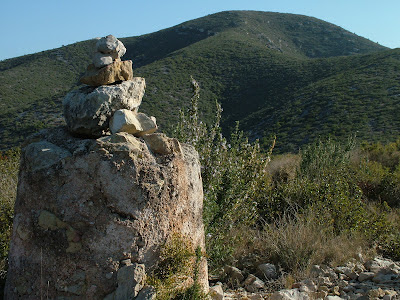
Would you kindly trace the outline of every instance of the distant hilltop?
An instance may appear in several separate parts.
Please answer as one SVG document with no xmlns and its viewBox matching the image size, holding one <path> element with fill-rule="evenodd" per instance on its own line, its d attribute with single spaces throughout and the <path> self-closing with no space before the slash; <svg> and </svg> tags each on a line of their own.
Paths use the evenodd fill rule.
<svg viewBox="0 0 400 300">
<path fill-rule="evenodd" d="M 133 62 L 134 76 L 146 77 L 148 87 L 141 110 L 150 115 L 158 115 L 157 122 L 162 130 L 168 132 L 177 123 L 179 110 L 188 106 L 190 95 L 190 74 L 198 81 L 201 87 L 199 107 L 203 121 L 211 122 L 215 113 L 215 101 L 221 102 L 224 111 L 222 117 L 222 129 L 228 133 L 238 120 L 241 128 L 253 139 L 257 138 L 267 145 L 270 135 L 277 135 L 277 151 L 294 151 L 320 136 L 333 135 L 343 139 L 354 132 L 362 139 L 372 141 L 392 140 L 400 134 L 400 121 L 396 114 L 400 108 L 399 62 L 400 50 L 391 50 L 330 23 L 315 18 L 292 14 L 250 11 L 227 11 L 192 20 L 154 33 L 121 39 L 126 48 L 125 59 Z M 63 124 L 60 103 L 67 92 L 79 85 L 78 81 L 85 71 L 84 67 L 91 62 L 90 49 L 91 41 L 84 41 L 48 51 L 6 60 L 0 62 L 0 149 L 19 145 L 27 135 L 45 127 Z"/>
</svg>

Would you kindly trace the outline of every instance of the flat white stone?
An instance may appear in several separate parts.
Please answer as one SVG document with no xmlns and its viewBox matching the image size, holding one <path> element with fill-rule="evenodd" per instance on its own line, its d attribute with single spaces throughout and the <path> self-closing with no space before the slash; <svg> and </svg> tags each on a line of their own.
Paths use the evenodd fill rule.
<svg viewBox="0 0 400 300">
<path fill-rule="evenodd" d="M 136 136 L 141 136 L 155 132 L 157 129 L 156 121 L 154 117 L 149 117 L 143 113 L 137 113 L 126 109 L 122 109 L 116 111 L 110 121 L 110 130 L 113 134 L 119 132 L 126 132 L 132 134 Z"/>
<path fill-rule="evenodd" d="M 113 62 L 113 57 L 109 54 L 105 54 L 98 52 L 96 52 L 93 57 L 93 63 L 96 68 L 101 68 L 110 64 Z"/>
</svg>

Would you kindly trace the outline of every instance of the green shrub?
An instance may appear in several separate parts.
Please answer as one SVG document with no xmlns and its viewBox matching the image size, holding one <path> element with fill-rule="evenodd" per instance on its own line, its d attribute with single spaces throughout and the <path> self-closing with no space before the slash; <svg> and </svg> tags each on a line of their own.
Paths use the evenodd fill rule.
<svg viewBox="0 0 400 300">
<path fill-rule="evenodd" d="M 173 234 L 169 240 L 162 246 L 160 256 L 160 263 L 157 268 L 155 274 L 157 278 L 164 279 L 178 273 L 187 273 L 190 267 L 190 259 L 196 255 L 193 250 L 193 246 L 188 239 L 181 236 L 177 234 Z"/>
<path fill-rule="evenodd" d="M 400 232 L 394 232 L 386 237 L 386 238 L 379 243 L 378 248 L 381 254 L 383 255 L 391 258 L 398 261 L 400 260 Z"/>
<path fill-rule="evenodd" d="M 198 275 L 200 262 L 203 256 L 202 252 L 200 248 L 194 249 L 192 244 L 188 238 L 176 233 L 174 233 L 161 248 L 160 258 L 160 262 L 153 273 L 147 280 L 147 284 L 154 286 L 157 292 L 157 300 L 168 300 L 172 299 L 179 300 L 198 300 L 207 299 L 199 284 Z"/>
<path fill-rule="evenodd" d="M 301 161 L 296 175 L 292 180 L 277 181 L 259 204 L 260 210 L 264 219 L 269 222 L 281 217 L 286 214 L 294 215 L 298 212 L 304 212 L 311 208 L 315 214 L 320 217 L 316 220 L 339 233 L 345 230 L 356 230 L 365 222 L 364 217 L 365 213 L 362 201 L 362 193 L 358 186 L 351 179 L 348 168 L 350 152 L 354 145 L 353 139 L 349 139 L 348 143 L 344 145 L 338 143 L 331 139 L 324 141 L 320 140 L 304 148 L 300 153 Z"/>
<path fill-rule="evenodd" d="M 301 157 L 300 170 L 302 176 L 317 180 L 322 179 L 327 176 L 336 175 L 336 173 L 344 171 L 348 165 L 351 151 L 355 146 L 354 138 L 349 138 L 347 142 L 343 145 L 329 137 L 328 139 L 324 140 L 321 139 L 305 147 L 300 152 Z"/>
<path fill-rule="evenodd" d="M 192 78 L 193 95 L 190 107 L 186 113 L 181 111 L 180 120 L 174 133 L 180 141 L 192 144 L 199 153 L 202 170 L 202 175 L 204 191 L 204 218 L 207 240 L 207 252 L 210 257 L 210 262 L 212 266 L 218 265 L 229 259 L 234 250 L 234 241 L 230 240 L 231 235 L 227 234 L 238 226 L 254 224 L 258 218 L 257 199 L 269 185 L 269 175 L 266 168 L 273 146 L 269 153 L 263 153 L 257 140 L 251 144 L 237 126 L 230 137 L 229 141 L 222 135 L 220 125 L 222 107 L 217 103 L 215 123 L 210 127 L 199 120 L 198 111 L 199 87 L 196 81 Z"/>
<path fill-rule="evenodd" d="M 395 142 L 389 143 L 385 145 L 378 143 L 362 143 L 362 149 L 365 155 L 366 154 L 368 159 L 379 163 L 383 166 L 388 168 L 392 171 L 396 169 L 399 165 L 400 161 L 400 138 Z"/>
<path fill-rule="evenodd" d="M 400 140 L 395 141 L 397 142 L 384 145 L 379 143 L 373 144 L 363 143 L 359 156 L 353 163 L 353 168 L 358 184 L 369 201 L 380 203 L 386 202 L 391 207 L 400 207 L 400 164 L 399 160 L 400 156 Z"/>
</svg>

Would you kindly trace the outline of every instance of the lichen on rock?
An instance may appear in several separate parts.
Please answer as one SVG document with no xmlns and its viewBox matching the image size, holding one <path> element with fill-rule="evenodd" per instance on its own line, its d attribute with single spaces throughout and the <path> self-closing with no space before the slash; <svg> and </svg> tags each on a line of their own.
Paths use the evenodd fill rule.
<svg viewBox="0 0 400 300">
<path fill-rule="evenodd" d="M 40 132 L 31 139 L 41 139 L 44 144 L 51 144 L 71 155 L 61 162 L 35 169 L 25 152 L 30 144 L 23 150 L 17 200 L 15 210 L 16 216 L 9 260 L 9 274 L 7 284 L 7 295 L 12 299 L 16 297 L 37 297 L 41 287 L 46 284 L 50 297 L 78 295 L 87 299 L 98 299 L 114 292 L 119 283 L 116 275 L 123 266 L 121 262 L 128 259 L 133 263 L 143 264 L 149 273 L 157 264 L 160 247 L 173 232 L 179 232 L 190 237 L 193 244 L 204 249 L 204 232 L 202 220 L 202 207 L 203 195 L 198 156 L 193 147 L 183 144 L 180 148 L 182 152 L 154 153 L 143 139 L 124 132 L 95 139 L 83 139 L 71 136 L 64 127 Z M 200 279 L 205 289 L 207 285 L 207 270 L 205 259 L 201 265 Z M 22 278 L 34 288 L 30 291 L 26 289 L 13 289 Z M 84 282 L 72 280 L 72 275 L 79 271 L 86 273 Z M 43 269 L 41 277 L 36 274 Z"/>
</svg>

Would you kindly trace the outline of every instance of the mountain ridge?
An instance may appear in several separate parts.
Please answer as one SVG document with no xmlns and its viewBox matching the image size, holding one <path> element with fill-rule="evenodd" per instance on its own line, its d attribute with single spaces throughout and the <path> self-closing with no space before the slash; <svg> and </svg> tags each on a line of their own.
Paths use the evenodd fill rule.
<svg viewBox="0 0 400 300">
<path fill-rule="evenodd" d="M 136 37 L 120 38 L 128 50 L 124 58 L 133 60 L 134 75 L 145 77 L 147 81 L 147 88 L 142 107 L 145 112 L 156 116 L 162 129 L 168 131 L 177 123 L 178 109 L 187 107 L 190 99 L 189 79 L 192 74 L 201 85 L 200 111 L 206 121 L 211 122 L 215 109 L 215 100 L 221 102 L 224 109 L 222 124 L 226 134 L 236 121 L 242 122 L 241 128 L 249 133 L 251 137 L 265 139 L 266 144 L 270 135 L 276 134 L 282 137 L 282 151 L 295 151 L 299 146 L 316 138 L 321 124 L 312 120 L 308 121 L 303 131 L 302 125 L 296 130 L 282 128 L 282 122 L 286 122 L 286 128 L 303 121 L 307 114 L 301 103 L 309 103 L 318 108 L 313 98 L 313 87 L 323 85 L 323 79 L 334 88 L 327 98 L 332 97 L 333 90 L 343 92 L 334 79 L 342 73 L 357 69 L 361 80 L 372 80 L 364 63 L 364 71 L 356 68 L 357 63 L 362 64 L 364 60 L 373 65 L 375 59 L 394 67 L 388 81 L 393 82 L 398 75 L 396 67 L 398 63 L 397 51 L 388 49 L 330 23 L 313 18 L 299 15 L 251 11 L 227 11 L 188 21 L 157 32 Z M 19 144 L 25 135 L 52 124 L 62 124 L 61 101 L 66 92 L 76 87 L 79 78 L 90 61 L 90 41 L 84 41 L 59 48 L 0 62 L 0 149 Z M 349 125 L 340 136 L 356 131 L 357 127 Z M 335 133 L 334 129 L 324 126 L 321 135 Z M 293 111 L 283 109 L 290 102 Z M 399 130 L 393 130 L 387 136 L 393 137 Z M 388 53 L 387 58 L 378 56 L 383 52 Z M 396 93 L 399 87 L 396 83 L 393 88 Z M 359 100 L 360 95 L 355 95 L 354 102 Z M 398 102 L 392 96 L 396 108 Z M 284 143 L 292 143 L 288 148 Z M 376 96 L 378 91 L 371 93 Z M 269 127 L 263 129 L 263 124 Z"/>
</svg>

